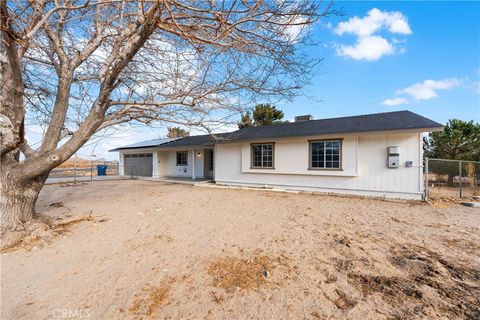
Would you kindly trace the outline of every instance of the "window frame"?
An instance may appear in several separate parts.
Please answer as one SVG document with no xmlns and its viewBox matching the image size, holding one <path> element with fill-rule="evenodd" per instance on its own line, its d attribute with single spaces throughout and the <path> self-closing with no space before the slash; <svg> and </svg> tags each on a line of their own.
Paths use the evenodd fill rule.
<svg viewBox="0 0 480 320">
<path fill-rule="evenodd" d="M 329 139 L 322 139 L 308 140 L 309 144 L 308 165 L 308 170 L 333 171 L 343 171 L 343 159 L 342 155 L 343 149 L 343 138 L 333 138 Z M 312 165 L 313 159 L 312 148 L 312 144 L 316 143 L 327 142 L 332 142 L 333 141 L 338 141 L 339 143 L 339 167 L 337 168 L 317 167 L 313 167 Z M 326 162 L 324 162 L 324 167 L 326 164 Z"/>
<path fill-rule="evenodd" d="M 275 169 L 275 142 L 256 142 L 254 143 L 250 143 L 250 169 L 264 169 L 271 170 Z M 271 167 L 261 166 L 254 166 L 254 159 L 253 150 L 254 146 L 258 146 L 256 145 L 272 145 L 272 165 Z M 262 159 L 263 157 L 263 148 L 262 150 Z M 262 160 L 262 165 L 263 163 L 263 158 Z"/>
<path fill-rule="evenodd" d="M 176 151 L 176 166 L 180 166 L 185 167 L 183 166 L 188 166 L 188 156 L 189 152 L 187 151 Z M 185 164 L 180 163 L 179 165 L 178 159 L 178 155 L 183 153 L 186 154 L 185 160 Z"/>
</svg>

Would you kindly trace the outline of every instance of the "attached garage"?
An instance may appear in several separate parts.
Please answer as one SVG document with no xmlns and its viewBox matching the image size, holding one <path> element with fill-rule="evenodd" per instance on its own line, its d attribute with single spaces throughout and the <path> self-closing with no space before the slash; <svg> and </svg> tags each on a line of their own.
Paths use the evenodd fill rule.
<svg viewBox="0 0 480 320">
<path fill-rule="evenodd" d="M 153 167 L 153 158 L 152 153 L 142 153 L 140 154 L 124 154 L 124 169 L 125 175 L 136 176 L 152 177 Z"/>
</svg>

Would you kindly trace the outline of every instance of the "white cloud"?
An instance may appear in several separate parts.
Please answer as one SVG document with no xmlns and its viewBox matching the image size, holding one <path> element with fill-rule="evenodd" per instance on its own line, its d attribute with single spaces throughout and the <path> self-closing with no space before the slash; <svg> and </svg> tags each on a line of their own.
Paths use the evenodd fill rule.
<svg viewBox="0 0 480 320">
<path fill-rule="evenodd" d="M 300 23 L 304 23 L 307 19 L 304 17 L 297 17 L 290 23 L 294 24 L 283 28 L 284 37 L 289 41 L 293 42 L 294 43 L 298 41 L 305 33 L 307 29 L 307 25 L 303 25 Z"/>
<path fill-rule="evenodd" d="M 428 100 L 437 97 L 438 95 L 437 91 L 442 90 L 447 90 L 452 88 L 457 87 L 461 84 L 461 81 L 455 78 L 449 78 L 451 79 L 437 80 L 433 80 L 429 79 L 419 83 L 416 83 L 410 86 L 404 88 L 397 91 L 397 94 L 404 94 L 409 95 L 418 100 Z"/>
<path fill-rule="evenodd" d="M 342 35 L 347 32 L 361 37 L 364 36 L 369 36 L 382 29 L 387 29 L 389 32 L 408 35 L 412 33 L 406 17 L 401 13 L 396 11 L 394 12 L 383 12 L 376 8 L 372 8 L 366 16 L 362 18 L 356 16 L 346 21 L 340 22 L 335 30 L 335 34 Z"/>
<path fill-rule="evenodd" d="M 409 103 L 409 100 L 405 98 L 399 97 L 395 98 L 393 98 L 384 100 L 382 103 L 382 105 L 393 106 L 401 105 Z"/>
<path fill-rule="evenodd" d="M 379 36 L 360 37 L 354 45 L 342 45 L 337 48 L 337 54 L 340 56 L 345 56 L 350 57 L 357 60 L 361 60 L 374 61 L 380 59 L 382 56 L 394 53 L 394 48 L 386 39 Z"/>
<path fill-rule="evenodd" d="M 400 43 L 404 41 L 393 37 L 391 43 L 385 36 L 376 35 L 375 33 L 385 30 L 393 34 L 397 34 L 408 35 L 413 33 L 405 16 L 400 12 L 395 11 L 391 12 L 386 11 L 382 11 L 376 8 L 372 8 L 365 17 L 360 17 L 356 16 L 346 21 L 340 22 L 334 30 L 336 35 L 352 34 L 357 37 L 355 45 L 337 45 L 337 55 L 351 58 L 358 60 L 374 61 L 379 59 L 383 56 L 392 54 L 396 52 L 404 52 L 404 50 L 397 50 L 392 43 Z"/>
<path fill-rule="evenodd" d="M 438 97 L 438 91 L 444 90 L 448 90 L 460 86 L 463 80 L 455 78 L 447 78 L 449 79 L 438 80 L 434 80 L 428 79 L 422 82 L 415 83 L 407 87 L 400 89 L 396 91 L 396 97 L 382 101 L 381 105 L 394 106 L 409 103 L 409 99 L 407 97 L 414 99 L 415 101 L 428 100 Z"/>
<path fill-rule="evenodd" d="M 271 16 L 272 20 L 279 24 L 277 27 L 278 31 L 283 34 L 285 40 L 295 43 L 301 39 L 306 33 L 309 27 L 307 22 L 310 18 L 308 16 L 300 15 L 294 15 L 289 17 L 279 16 Z M 296 7 L 299 3 L 292 2 L 288 7 L 294 11 L 298 11 Z"/>
</svg>

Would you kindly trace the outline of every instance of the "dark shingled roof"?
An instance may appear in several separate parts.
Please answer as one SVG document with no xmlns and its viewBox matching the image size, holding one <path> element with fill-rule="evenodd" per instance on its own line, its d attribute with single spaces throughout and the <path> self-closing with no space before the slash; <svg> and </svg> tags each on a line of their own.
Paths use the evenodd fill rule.
<svg viewBox="0 0 480 320">
<path fill-rule="evenodd" d="M 165 143 L 157 147 L 162 148 L 202 146 L 209 146 L 218 143 L 223 143 L 253 140 L 259 140 L 306 136 L 373 132 L 380 131 L 411 130 L 422 131 L 441 130 L 443 125 L 424 117 L 409 111 L 392 112 L 324 119 L 290 123 L 246 128 L 228 133 L 216 134 L 215 137 L 210 135 L 205 135 L 191 136 Z"/>
<path fill-rule="evenodd" d="M 215 136 L 209 135 L 200 135 L 184 137 L 177 140 L 166 143 L 159 146 L 160 148 L 177 147 L 203 146 L 212 146 L 220 141 L 229 140 L 229 138 L 232 133 L 222 133 L 220 134 L 215 134 Z"/>
</svg>

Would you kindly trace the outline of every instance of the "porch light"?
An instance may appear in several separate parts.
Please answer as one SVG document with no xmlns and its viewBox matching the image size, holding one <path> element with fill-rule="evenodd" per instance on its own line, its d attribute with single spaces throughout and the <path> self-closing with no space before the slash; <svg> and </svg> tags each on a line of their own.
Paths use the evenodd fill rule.
<svg viewBox="0 0 480 320">
<path fill-rule="evenodd" d="M 197 152 L 197 157 L 201 157 L 201 152 Z"/>
</svg>

